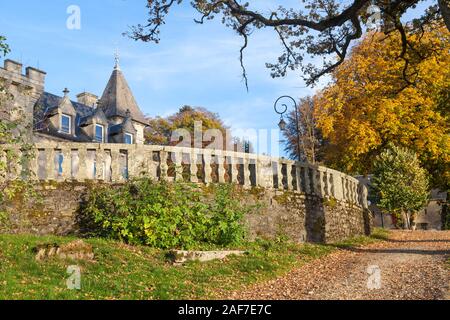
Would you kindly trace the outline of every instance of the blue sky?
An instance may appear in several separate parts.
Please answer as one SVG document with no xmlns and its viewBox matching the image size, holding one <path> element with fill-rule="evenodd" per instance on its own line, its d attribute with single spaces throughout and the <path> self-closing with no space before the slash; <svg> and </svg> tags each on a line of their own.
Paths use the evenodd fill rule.
<svg viewBox="0 0 450 320">
<path fill-rule="evenodd" d="M 174 113 L 183 105 L 201 106 L 218 113 L 233 130 L 243 128 L 266 129 L 276 128 L 279 118 L 273 111 L 273 104 L 277 97 L 287 94 L 297 98 L 310 94 L 314 90 L 306 87 L 299 74 L 293 72 L 283 79 L 272 79 L 265 66 L 265 62 L 274 62 L 281 51 L 280 43 L 273 31 L 258 31 L 253 34 L 245 57 L 250 89 L 248 93 L 242 81 L 239 60 L 239 50 L 242 40 L 232 31 L 224 27 L 219 20 L 210 22 L 202 26 L 194 23 L 193 18 L 198 16 L 186 0 L 183 6 L 175 7 L 162 31 L 160 44 L 136 42 L 122 35 L 130 25 L 145 22 L 146 16 L 145 0 L 106 0 L 98 1 L 76 0 L 48 0 L 28 1 L 3 1 L 0 5 L 1 16 L 0 25 L 1 34 L 6 35 L 12 51 L 7 57 L 21 61 L 24 65 L 38 67 L 47 72 L 46 91 L 58 94 L 66 87 L 70 88 L 72 99 L 78 92 L 87 91 L 101 95 L 113 68 L 115 47 L 120 50 L 122 69 L 143 112 L 151 116 L 164 116 Z M 66 29 L 67 9 L 69 5 L 78 5 L 81 10 L 81 30 Z M 275 8 L 280 4 L 298 6 L 300 0 L 258 0 L 255 7 L 265 12 Z"/>
</svg>

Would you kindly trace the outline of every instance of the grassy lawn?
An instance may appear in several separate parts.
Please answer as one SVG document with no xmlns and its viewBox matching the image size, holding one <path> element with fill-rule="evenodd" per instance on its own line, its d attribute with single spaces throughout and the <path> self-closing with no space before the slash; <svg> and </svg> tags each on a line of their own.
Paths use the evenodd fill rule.
<svg viewBox="0 0 450 320">
<path fill-rule="evenodd" d="M 65 261 L 54 258 L 43 262 L 36 262 L 33 250 L 36 246 L 47 243 L 65 244 L 76 239 L 69 237 L 44 237 L 17 235 L 0 235 L 0 299 L 204 299 L 213 298 L 217 287 L 222 291 L 236 290 L 243 286 L 280 275 L 306 262 L 330 253 L 340 247 L 347 247 L 367 244 L 386 237 L 386 231 L 376 230 L 372 237 L 358 237 L 338 244 L 330 245 L 295 244 L 286 242 L 260 241 L 245 244 L 240 249 L 248 250 L 248 255 L 237 257 L 231 257 L 223 261 L 215 261 L 204 263 L 192 262 L 182 266 L 174 266 L 166 260 L 166 251 L 141 246 L 133 247 L 117 242 L 99 239 L 88 239 L 84 241 L 93 246 L 96 262 Z M 68 290 L 66 284 L 68 276 L 66 270 L 69 265 L 78 265 L 81 269 L 81 290 Z"/>
</svg>

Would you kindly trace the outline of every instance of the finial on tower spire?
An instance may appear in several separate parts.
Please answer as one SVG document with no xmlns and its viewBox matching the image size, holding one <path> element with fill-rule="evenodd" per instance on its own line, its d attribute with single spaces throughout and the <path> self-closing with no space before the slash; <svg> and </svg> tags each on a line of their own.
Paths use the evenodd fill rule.
<svg viewBox="0 0 450 320">
<path fill-rule="evenodd" d="M 115 65 L 114 70 L 120 70 L 120 66 L 119 64 L 120 60 L 120 56 L 118 48 L 116 48 L 114 56 L 115 58 Z"/>
</svg>

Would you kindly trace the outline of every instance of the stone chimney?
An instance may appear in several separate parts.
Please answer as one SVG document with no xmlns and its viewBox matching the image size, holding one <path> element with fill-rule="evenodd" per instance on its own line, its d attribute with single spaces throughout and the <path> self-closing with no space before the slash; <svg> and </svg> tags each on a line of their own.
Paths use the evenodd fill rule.
<svg viewBox="0 0 450 320">
<path fill-rule="evenodd" d="M 27 67 L 26 70 L 26 76 L 31 80 L 33 80 L 43 84 L 45 81 L 46 72 L 40 70 L 32 67 Z"/>
<path fill-rule="evenodd" d="M 82 104 L 95 108 L 97 104 L 98 100 L 98 96 L 94 94 L 88 92 L 84 92 L 77 95 L 77 101 Z"/>
<path fill-rule="evenodd" d="M 21 76 L 22 72 L 22 66 L 24 66 L 20 63 L 9 59 L 5 59 L 7 60 L 4 60 L 4 68 L 5 70 L 20 74 Z"/>
</svg>

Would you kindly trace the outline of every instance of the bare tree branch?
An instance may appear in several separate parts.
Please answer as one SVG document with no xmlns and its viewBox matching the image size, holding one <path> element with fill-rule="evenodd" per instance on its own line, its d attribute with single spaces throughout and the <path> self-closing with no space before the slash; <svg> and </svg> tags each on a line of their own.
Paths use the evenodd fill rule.
<svg viewBox="0 0 450 320">
<path fill-rule="evenodd" d="M 245 85 L 248 91 L 248 79 L 244 61 L 244 53 L 249 44 L 251 28 L 259 29 L 270 28 L 276 32 L 283 48 L 283 52 L 276 63 L 266 63 L 273 77 L 280 77 L 285 76 L 288 70 L 301 69 L 305 75 L 305 80 L 308 85 L 314 85 L 320 77 L 331 72 L 344 62 L 353 43 L 362 37 L 364 33 L 363 26 L 371 17 L 367 9 L 372 5 L 376 5 L 383 14 L 383 24 L 385 33 L 399 32 L 401 40 L 401 54 L 399 58 L 405 61 L 404 77 L 408 86 L 414 83 L 408 77 L 415 75 L 407 70 L 418 60 L 428 58 L 426 54 L 411 45 L 408 39 L 410 33 L 423 32 L 425 26 L 441 21 L 443 17 L 449 29 L 449 13 L 450 9 L 449 0 L 438 0 L 438 4 L 431 5 L 425 12 L 422 17 L 414 19 L 408 23 L 407 27 L 401 24 L 400 20 L 408 10 L 425 0 L 354 0 L 346 5 L 337 0 L 306 0 L 303 8 L 296 9 L 280 7 L 276 10 L 267 14 L 250 9 L 250 3 L 233 0 L 192 0 L 191 5 L 201 14 L 201 18 L 193 20 L 201 24 L 216 17 L 220 16 L 224 25 L 236 31 L 238 35 L 242 37 L 244 42 L 240 49 L 240 62 Z M 165 18 L 174 5 L 182 3 L 182 0 L 148 0 L 149 17 L 147 24 L 134 26 L 127 35 L 136 40 L 159 42 L 160 28 L 165 22 Z M 305 66 L 304 61 L 305 54 L 309 54 L 313 57 L 321 56 L 325 59 L 321 67 L 310 63 Z M 409 56 L 412 51 L 414 58 Z"/>
</svg>

